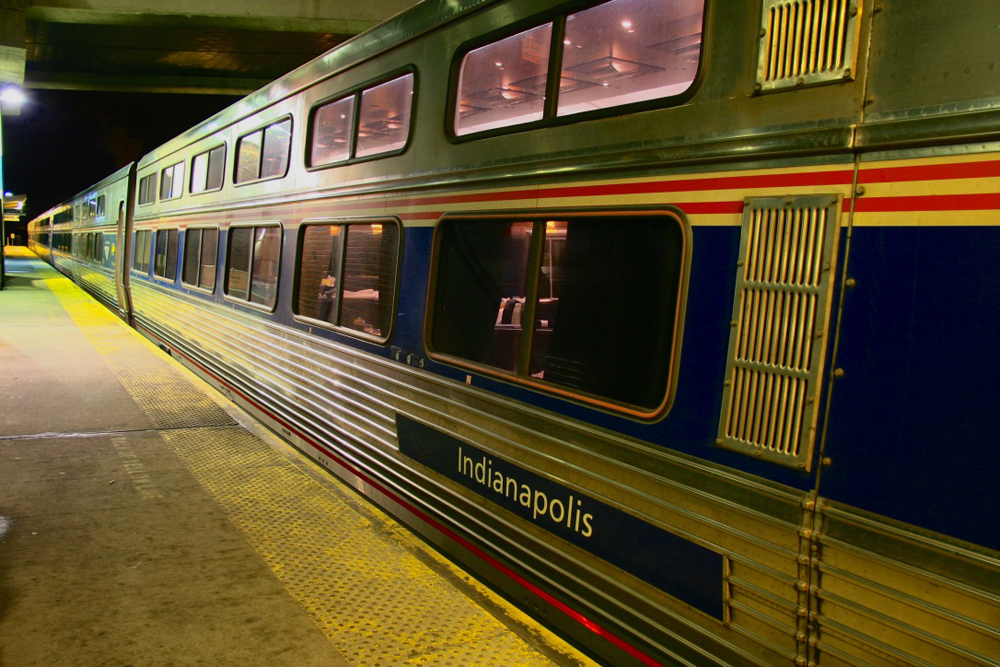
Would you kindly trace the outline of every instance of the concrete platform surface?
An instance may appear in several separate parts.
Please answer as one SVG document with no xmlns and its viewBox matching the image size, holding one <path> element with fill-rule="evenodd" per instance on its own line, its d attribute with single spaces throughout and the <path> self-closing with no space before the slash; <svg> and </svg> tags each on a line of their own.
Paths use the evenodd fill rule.
<svg viewBox="0 0 1000 667">
<path fill-rule="evenodd" d="M 169 665 L 584 665 L 593 663 L 445 560 L 388 517 L 269 434 L 26 249 L 7 249 L 8 288 L 0 293 L 0 667 L 44 665 L 164 666 Z"/>
</svg>

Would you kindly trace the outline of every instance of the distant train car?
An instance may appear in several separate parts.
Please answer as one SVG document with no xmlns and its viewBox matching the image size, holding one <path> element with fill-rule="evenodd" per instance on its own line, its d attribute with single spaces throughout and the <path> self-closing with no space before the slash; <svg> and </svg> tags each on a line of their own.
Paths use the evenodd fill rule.
<svg viewBox="0 0 1000 667">
<path fill-rule="evenodd" d="M 608 664 L 982 664 L 1000 661 L 1000 497 L 991 427 L 1000 334 L 1000 284 L 992 268 L 1000 243 L 1000 83 L 994 71 L 1000 5 L 918 1 L 903 4 L 812 0 L 676 0 L 426 2 L 305 65 L 142 158 L 135 170 L 135 211 L 118 222 L 133 251 L 118 282 L 129 296 L 134 326 L 282 436 L 517 603 Z"/>
<path fill-rule="evenodd" d="M 29 223 L 28 230 L 30 248 L 93 295 L 104 304 L 125 318 L 128 309 L 127 277 L 120 263 L 125 261 L 132 199 L 129 180 L 134 178 L 134 164 L 129 164 L 63 204 L 43 214 Z"/>
</svg>

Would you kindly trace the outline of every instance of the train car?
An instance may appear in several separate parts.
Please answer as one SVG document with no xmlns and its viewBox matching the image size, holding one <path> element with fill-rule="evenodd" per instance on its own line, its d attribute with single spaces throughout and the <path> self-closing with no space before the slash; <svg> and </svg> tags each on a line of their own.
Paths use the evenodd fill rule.
<svg viewBox="0 0 1000 667">
<path fill-rule="evenodd" d="M 1000 284 L 990 267 L 1000 244 L 1000 90 L 994 55 L 1000 8 L 987 3 L 794 0 L 589 0 L 431 0 L 336 48 L 150 153 L 137 164 L 129 289 L 135 326 L 283 437 L 518 604 L 608 664 L 996 664 L 1000 659 L 1000 535 L 989 411 L 997 392 Z"/>
<path fill-rule="evenodd" d="M 124 318 L 128 316 L 127 273 L 121 263 L 126 262 L 133 200 L 131 191 L 135 165 L 130 163 L 77 195 L 67 202 L 48 211 L 29 223 L 29 248 Z"/>
<path fill-rule="evenodd" d="M 52 230 L 54 225 L 60 225 L 72 213 L 67 213 L 70 209 L 69 204 L 61 204 L 32 219 L 27 226 L 27 247 L 42 259 L 51 263 Z"/>
</svg>

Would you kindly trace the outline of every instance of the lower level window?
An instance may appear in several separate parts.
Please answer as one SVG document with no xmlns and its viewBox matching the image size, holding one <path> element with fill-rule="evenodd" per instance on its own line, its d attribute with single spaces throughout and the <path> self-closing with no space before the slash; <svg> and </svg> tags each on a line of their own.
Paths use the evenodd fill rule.
<svg viewBox="0 0 1000 667">
<path fill-rule="evenodd" d="M 674 214 L 624 212 L 562 215 L 449 218 L 440 222 L 435 239 L 431 316 L 428 337 L 432 354 L 441 360 L 474 368 L 641 417 L 656 417 L 667 403 L 673 363 L 686 253 L 685 227 Z"/>
<path fill-rule="evenodd" d="M 150 266 L 150 251 L 151 231 L 148 230 L 136 231 L 133 246 L 132 268 L 139 273 L 148 274 Z"/>
<path fill-rule="evenodd" d="M 185 235 L 182 279 L 183 283 L 211 291 L 215 289 L 219 229 L 188 229 Z"/>
<path fill-rule="evenodd" d="M 178 244 L 178 229 L 162 229 L 156 231 L 153 271 L 154 276 L 172 281 L 176 280 Z"/>
<path fill-rule="evenodd" d="M 281 228 L 276 225 L 231 228 L 229 232 L 225 293 L 230 297 L 273 308 L 276 302 L 280 263 L 281 237 Z"/>
<path fill-rule="evenodd" d="M 296 315 L 337 327 L 348 329 L 384 339 L 388 337 L 393 313 L 400 240 L 399 225 L 393 220 L 312 224 L 304 227 L 301 235 L 296 306 Z"/>
</svg>

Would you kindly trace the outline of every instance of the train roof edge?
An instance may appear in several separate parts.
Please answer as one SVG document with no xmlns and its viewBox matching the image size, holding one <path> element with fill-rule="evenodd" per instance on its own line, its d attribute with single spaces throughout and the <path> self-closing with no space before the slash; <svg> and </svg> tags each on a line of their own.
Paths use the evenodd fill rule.
<svg viewBox="0 0 1000 667">
<path fill-rule="evenodd" d="M 251 94 L 142 156 L 137 163 L 138 169 L 148 165 L 203 137 L 291 96 L 321 81 L 390 49 L 396 47 L 457 18 L 486 5 L 494 4 L 498 0 L 425 0 L 376 26 L 349 39 Z"/>
</svg>

